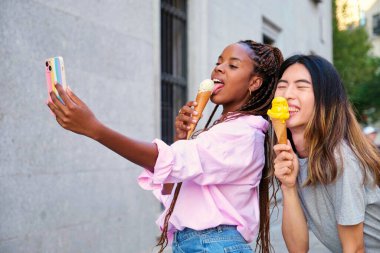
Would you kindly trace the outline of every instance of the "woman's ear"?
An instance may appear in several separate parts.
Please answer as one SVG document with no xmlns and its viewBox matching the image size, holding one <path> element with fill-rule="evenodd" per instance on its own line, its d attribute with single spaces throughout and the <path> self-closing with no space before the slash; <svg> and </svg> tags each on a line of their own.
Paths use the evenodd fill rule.
<svg viewBox="0 0 380 253">
<path fill-rule="evenodd" d="M 258 76 L 253 76 L 250 81 L 249 88 L 250 91 L 252 92 L 260 88 L 263 82 L 263 78 Z"/>
</svg>

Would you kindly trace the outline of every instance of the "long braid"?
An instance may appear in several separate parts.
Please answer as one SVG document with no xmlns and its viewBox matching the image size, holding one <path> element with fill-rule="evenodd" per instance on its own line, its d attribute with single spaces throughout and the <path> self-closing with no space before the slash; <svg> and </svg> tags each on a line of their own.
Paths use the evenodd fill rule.
<svg viewBox="0 0 380 253">
<path fill-rule="evenodd" d="M 252 51 L 251 57 L 254 63 L 254 70 L 253 74 L 260 76 L 263 80 L 263 82 L 259 89 L 253 92 L 249 100 L 238 112 L 241 114 L 247 114 L 260 115 L 267 119 L 267 111 L 270 107 L 275 91 L 278 80 L 278 72 L 283 61 L 283 57 L 281 52 L 278 48 L 248 40 L 238 42 L 238 43 L 249 47 Z M 274 189 L 273 177 L 270 173 L 272 164 L 272 155 L 270 141 L 272 139 L 273 131 L 269 131 L 265 139 L 265 163 L 259 186 L 259 197 L 260 219 L 260 223 L 256 249 L 259 248 L 259 252 L 268 253 L 272 248 L 270 241 L 270 235 L 269 231 L 270 225 L 270 202 L 273 197 L 275 199 L 276 191 Z M 269 188 L 271 184 L 273 192 L 271 197 L 269 197 Z"/>
<path fill-rule="evenodd" d="M 179 182 L 176 186 L 172 201 L 168 210 L 165 216 L 164 223 L 164 224 L 160 238 L 156 246 L 160 246 L 158 253 L 162 253 L 163 251 L 166 247 L 168 243 L 168 239 L 167 235 L 168 229 L 169 220 L 173 211 L 178 198 L 179 193 L 183 182 Z M 211 122 L 211 121 L 219 106 L 220 105 L 216 105 L 213 110 L 203 130 L 203 131 L 207 130 L 208 127 Z"/>
</svg>

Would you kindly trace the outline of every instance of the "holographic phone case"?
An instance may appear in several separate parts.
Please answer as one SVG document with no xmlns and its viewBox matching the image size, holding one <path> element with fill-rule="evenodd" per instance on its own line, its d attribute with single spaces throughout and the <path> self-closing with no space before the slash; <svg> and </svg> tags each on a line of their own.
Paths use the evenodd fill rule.
<svg viewBox="0 0 380 253">
<path fill-rule="evenodd" d="M 50 96 L 50 92 L 53 91 L 57 96 L 59 100 L 63 103 L 62 99 L 59 95 L 57 90 L 55 86 L 56 82 L 62 85 L 64 90 L 66 90 L 67 86 L 66 82 L 65 71 L 64 65 L 63 58 L 59 56 L 56 57 L 53 57 L 46 60 L 45 63 L 45 69 L 47 85 L 48 93 L 48 97 L 49 101 L 52 101 Z"/>
</svg>

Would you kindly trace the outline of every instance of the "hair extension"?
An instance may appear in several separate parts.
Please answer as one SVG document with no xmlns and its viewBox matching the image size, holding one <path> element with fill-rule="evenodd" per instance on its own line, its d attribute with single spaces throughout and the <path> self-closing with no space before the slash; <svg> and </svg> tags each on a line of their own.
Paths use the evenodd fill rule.
<svg viewBox="0 0 380 253">
<path fill-rule="evenodd" d="M 167 212 L 164 220 L 164 224 L 160 238 L 156 246 L 160 246 L 159 253 L 162 253 L 163 251 L 166 247 L 168 243 L 167 233 L 169 220 L 174 209 L 182 184 L 182 182 L 181 182 L 176 185 L 176 186 L 174 194 L 173 199 Z M 219 106 L 220 105 L 215 105 L 215 106 L 203 130 L 207 129 L 211 121 Z"/>
<path fill-rule="evenodd" d="M 268 120 L 267 111 L 270 107 L 272 99 L 273 99 L 278 79 L 278 72 L 283 61 L 283 57 L 281 52 L 278 48 L 266 45 L 249 40 L 245 40 L 238 43 L 248 47 L 252 50 L 251 58 L 254 64 L 253 74 L 257 75 L 263 79 L 263 82 L 259 89 L 255 90 L 251 95 L 251 97 L 241 109 L 237 111 L 237 115 L 232 117 L 237 117 L 242 114 L 260 115 Z M 266 253 L 273 249 L 270 243 L 270 235 L 269 231 L 270 225 L 270 201 L 275 198 L 278 189 L 274 189 L 273 164 L 273 152 L 270 145 L 274 134 L 272 130 L 267 132 L 265 142 L 265 163 L 260 182 L 259 187 L 260 224 L 258 236 L 256 242 L 256 250 Z M 269 188 L 272 187 L 272 194 L 269 198 Z M 275 199 L 275 206 L 277 204 Z"/>
</svg>

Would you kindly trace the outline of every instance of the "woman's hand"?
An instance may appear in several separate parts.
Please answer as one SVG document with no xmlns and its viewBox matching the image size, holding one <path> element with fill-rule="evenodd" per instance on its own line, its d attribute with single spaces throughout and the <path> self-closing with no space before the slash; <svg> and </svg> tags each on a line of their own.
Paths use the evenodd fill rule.
<svg viewBox="0 0 380 253">
<path fill-rule="evenodd" d="M 194 123 L 194 124 L 198 123 L 196 119 L 192 118 L 192 115 L 197 115 L 198 113 L 193 108 L 198 104 L 194 101 L 188 101 L 179 111 L 179 113 L 175 121 L 175 132 L 176 130 L 175 139 L 178 140 L 182 140 L 186 139 L 187 135 L 188 132 L 190 128 L 190 124 Z"/>
<path fill-rule="evenodd" d="M 299 170 L 299 165 L 297 157 L 293 150 L 289 141 L 288 140 L 288 144 L 278 144 L 274 146 L 274 150 L 276 155 L 274 162 L 275 175 L 281 183 L 281 188 L 292 188 L 296 186 L 296 180 Z"/>
<path fill-rule="evenodd" d="M 56 84 L 56 87 L 60 96 L 63 100 L 64 104 L 59 100 L 54 92 L 51 92 L 50 95 L 52 99 L 52 102 L 48 102 L 48 106 L 55 116 L 57 121 L 64 129 L 69 130 L 78 134 L 84 135 L 94 139 L 96 138 L 96 131 L 99 125 L 101 124 L 96 118 L 92 112 L 85 103 L 78 98 L 69 87 L 66 92 L 60 84 Z"/>
</svg>

